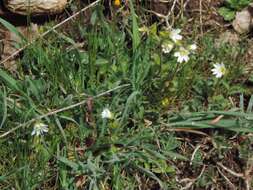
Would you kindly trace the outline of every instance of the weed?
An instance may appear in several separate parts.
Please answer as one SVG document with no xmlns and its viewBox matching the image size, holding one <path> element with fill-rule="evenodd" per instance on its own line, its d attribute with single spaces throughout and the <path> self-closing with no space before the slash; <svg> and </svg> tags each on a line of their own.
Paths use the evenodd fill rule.
<svg viewBox="0 0 253 190">
<path fill-rule="evenodd" d="M 124 18 L 124 26 L 118 27 L 118 23 L 104 17 L 103 6 L 97 6 L 93 11 L 90 23 L 85 27 L 74 21 L 73 25 L 79 25 L 77 33 L 73 36 L 64 30 L 55 31 L 44 39 L 40 39 L 24 50 L 22 57 L 17 61 L 18 69 L 15 76 L 0 68 L 0 127 L 1 131 L 0 138 L 0 185 L 1 189 L 146 189 L 179 189 L 185 186 L 183 177 L 194 176 L 191 186 L 203 188 L 205 183 L 209 187 L 213 186 L 212 176 L 217 177 L 216 162 L 222 162 L 224 158 L 231 156 L 230 146 L 234 145 L 226 140 L 232 136 L 252 133 L 252 98 L 247 99 L 249 92 L 246 86 L 237 84 L 237 79 L 243 76 L 243 66 L 240 61 L 243 51 L 243 43 L 235 47 L 224 44 L 220 48 L 215 47 L 214 36 L 206 36 L 197 43 L 185 37 L 183 32 L 157 26 L 157 24 L 139 26 L 141 17 L 137 15 L 134 2 L 129 1 L 129 15 Z M 240 157 L 248 162 L 252 156 L 247 150 L 250 146 L 251 138 L 247 137 L 239 149 Z M 219 79 L 212 74 L 213 64 L 223 62 L 227 71 Z M 236 102 L 231 102 L 232 98 L 238 97 L 243 91 L 245 95 Z M 74 39 L 80 39 L 80 47 Z M 181 137 L 185 133 L 192 135 Z M 8 25 L 8 29 L 15 30 Z"/>
<path fill-rule="evenodd" d="M 230 21 L 234 19 L 235 17 L 236 11 L 239 11 L 244 8 L 252 2 L 252 0 L 226 0 L 225 3 L 225 5 L 218 10 L 219 14 L 223 17 L 225 21 Z"/>
</svg>

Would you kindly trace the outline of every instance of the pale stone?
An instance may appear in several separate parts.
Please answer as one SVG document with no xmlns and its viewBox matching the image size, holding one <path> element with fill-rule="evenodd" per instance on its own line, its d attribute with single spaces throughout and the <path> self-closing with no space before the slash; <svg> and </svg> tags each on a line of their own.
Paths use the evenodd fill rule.
<svg viewBox="0 0 253 190">
<path fill-rule="evenodd" d="M 67 0 L 4 0 L 4 4 L 7 9 L 14 13 L 20 14 L 23 15 L 39 15 L 54 14 L 62 12 L 66 6 L 67 2 Z"/>
<path fill-rule="evenodd" d="M 236 17 L 232 24 L 236 32 L 238 32 L 240 34 L 248 33 L 252 27 L 252 18 L 250 12 L 249 13 L 248 9 L 245 9 L 240 12 L 238 12 L 236 13 Z"/>
</svg>

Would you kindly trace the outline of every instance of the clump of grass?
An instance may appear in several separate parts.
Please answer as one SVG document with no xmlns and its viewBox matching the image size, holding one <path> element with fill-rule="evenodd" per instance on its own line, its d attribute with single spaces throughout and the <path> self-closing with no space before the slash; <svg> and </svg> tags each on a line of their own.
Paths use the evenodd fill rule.
<svg viewBox="0 0 253 190">
<path fill-rule="evenodd" d="M 108 23 L 100 6 L 93 11 L 91 23 L 85 27 L 81 26 L 78 35 L 84 39 L 82 48 L 77 47 L 73 37 L 60 32 L 45 39 L 38 41 L 27 48 L 18 63 L 18 71 L 15 77 L 4 70 L 0 70 L 1 89 L 0 94 L 1 131 L 0 168 L 0 179 L 1 189 L 104 189 L 180 189 L 184 183 L 178 182 L 176 177 L 185 177 L 179 170 L 190 163 L 193 173 L 199 173 L 191 185 L 203 188 L 203 181 L 211 182 L 210 176 L 216 166 L 211 163 L 209 169 L 205 161 L 218 161 L 222 162 L 222 158 L 209 159 L 203 154 L 212 155 L 207 150 L 195 144 L 201 136 L 208 137 L 215 156 L 229 156 L 227 152 L 223 154 L 215 141 L 225 141 L 224 137 L 218 140 L 208 135 L 224 129 L 228 135 L 252 133 L 252 98 L 248 103 L 247 110 L 243 106 L 246 102 L 241 95 L 239 110 L 227 99 L 241 90 L 234 81 L 243 74 L 238 72 L 240 54 L 231 60 L 232 51 L 239 51 L 227 46 L 216 49 L 211 38 L 203 38 L 203 45 L 199 42 L 197 52 L 189 54 L 189 61 L 180 62 L 174 53 L 182 53 L 180 48 L 184 47 L 186 52 L 189 44 L 186 40 L 173 42 L 171 38 L 171 31 L 163 28 L 159 29 L 156 25 L 140 27 L 133 4 L 130 0 L 130 15 L 124 27 L 117 27 L 117 23 Z M 224 62 L 227 72 L 222 78 L 218 79 L 213 76 L 211 70 L 215 62 Z M 176 135 L 178 131 L 195 134 L 197 140 L 193 140 L 194 145 L 189 146 Z M 251 155 L 244 150 L 250 145 L 247 141 L 240 152 L 247 162 Z M 38 136 L 32 135 L 35 125 L 47 127 Z M 168 52 L 163 52 L 163 46 L 173 43 L 173 48 Z M 107 114 L 100 115 L 105 109 Z M 184 163 L 182 168 L 179 163 Z M 203 172 L 199 172 L 201 167 Z"/>
</svg>

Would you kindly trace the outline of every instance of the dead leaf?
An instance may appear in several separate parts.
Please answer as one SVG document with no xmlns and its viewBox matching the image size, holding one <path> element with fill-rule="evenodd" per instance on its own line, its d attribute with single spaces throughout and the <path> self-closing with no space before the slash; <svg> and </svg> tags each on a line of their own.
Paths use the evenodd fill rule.
<svg viewBox="0 0 253 190">
<path fill-rule="evenodd" d="M 210 122 L 210 124 L 215 124 L 219 122 L 224 116 L 225 115 L 221 115 L 219 116 Z"/>
<path fill-rule="evenodd" d="M 76 187 L 79 188 L 83 188 L 86 181 L 87 177 L 83 175 L 79 175 L 81 176 L 77 176 L 76 179 Z"/>
</svg>

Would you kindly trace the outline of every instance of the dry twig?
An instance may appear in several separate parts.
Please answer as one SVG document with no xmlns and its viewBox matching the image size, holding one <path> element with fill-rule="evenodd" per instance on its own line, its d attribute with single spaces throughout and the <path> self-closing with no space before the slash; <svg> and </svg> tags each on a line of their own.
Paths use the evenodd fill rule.
<svg viewBox="0 0 253 190">
<path fill-rule="evenodd" d="M 0 134 L 0 138 L 2 138 L 10 134 L 23 127 L 28 126 L 32 123 L 38 120 L 40 120 L 49 116 L 56 115 L 58 113 L 72 109 L 85 104 L 87 101 L 87 99 L 84 100 L 79 102 L 75 104 L 62 108 L 52 111 L 51 111 L 47 113 L 34 118 L 24 123 L 17 126 L 6 132 L 1 135 Z M 125 85 L 118 86 L 114 88 L 107 91 L 101 93 L 95 96 L 91 97 L 93 99 L 101 97 L 106 95 L 112 92 L 122 88 L 130 86 L 130 84 L 123 84 Z"/>
<path fill-rule="evenodd" d="M 231 189 L 236 190 L 236 187 L 235 186 L 223 172 L 217 167 L 217 169 L 220 174 L 228 183 L 231 188 Z"/>
</svg>

